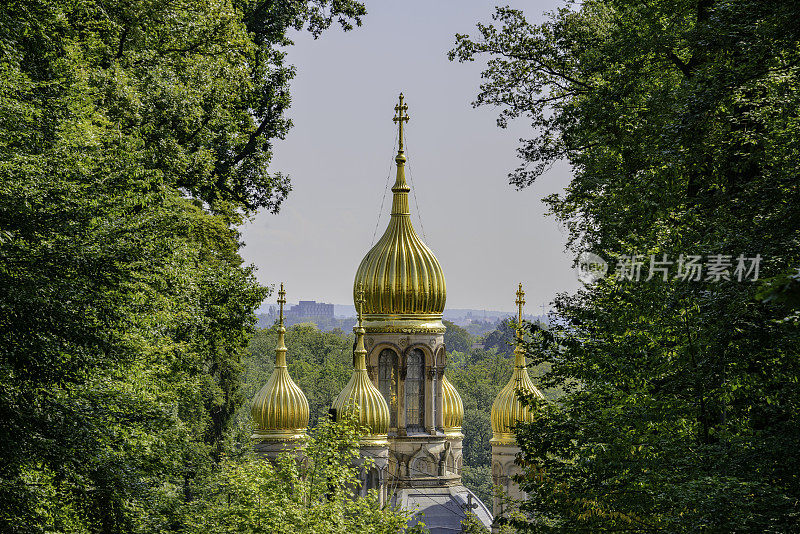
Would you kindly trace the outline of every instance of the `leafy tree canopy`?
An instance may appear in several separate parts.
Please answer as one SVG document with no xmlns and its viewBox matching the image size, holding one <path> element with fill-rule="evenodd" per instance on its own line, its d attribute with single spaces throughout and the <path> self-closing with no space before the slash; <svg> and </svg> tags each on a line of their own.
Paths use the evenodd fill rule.
<svg viewBox="0 0 800 534">
<path fill-rule="evenodd" d="M 531 531 L 787 532 L 796 529 L 800 488 L 796 450 L 800 447 L 798 330 L 791 318 L 796 310 L 791 278 L 800 262 L 800 188 L 800 105 L 800 5 L 791 1 L 713 0 L 589 1 L 568 3 L 540 24 L 531 24 L 520 10 L 497 8 L 491 24 L 479 24 L 476 36 L 458 35 L 450 57 L 461 61 L 488 60 L 476 104 L 500 107 L 499 126 L 521 117 L 531 122 L 532 134 L 518 150 L 523 164 L 509 176 L 515 187 L 529 186 L 556 161 L 567 159 L 575 176 L 564 192 L 546 199 L 554 215 L 567 226 L 572 252 L 592 251 L 608 261 L 612 273 L 633 255 L 642 254 L 645 273 L 651 259 L 674 261 L 667 275 L 636 279 L 608 277 L 554 303 L 560 319 L 552 335 L 538 330 L 529 348 L 535 362 L 553 366 L 542 378 L 544 385 L 567 391 L 559 404 L 545 406 L 539 419 L 518 429 L 528 471 L 523 486 L 530 496 L 525 506 Z M 726 276 L 716 278 L 705 270 L 698 281 L 678 276 L 680 255 L 719 255 L 732 263 Z M 775 281 L 764 293 L 753 279 L 738 280 L 734 272 L 738 256 L 761 257 L 760 278 Z"/>
<path fill-rule="evenodd" d="M 0 444 L 0 531 L 11 532 L 164 532 L 181 530 L 187 510 L 223 450 L 233 415 L 243 401 L 239 361 L 247 343 L 254 309 L 266 295 L 237 253 L 241 242 L 235 225 L 260 208 L 276 212 L 290 188 L 287 177 L 268 170 L 274 140 L 284 137 L 291 123 L 283 115 L 290 102 L 288 84 L 295 70 L 283 60 L 288 30 L 306 28 L 315 35 L 337 22 L 346 29 L 360 22 L 365 8 L 355 1 L 183 1 L 11 0 L 0 5 Z"/>
<path fill-rule="evenodd" d="M 225 461 L 211 484 L 206 487 L 204 498 L 197 501 L 186 532 L 194 534 L 224 534 L 234 532 L 244 534 L 287 534 L 300 533 L 317 534 L 355 532 L 374 534 L 395 534 L 403 530 L 411 516 L 408 512 L 380 506 L 374 489 L 364 497 L 353 497 L 353 489 L 358 483 L 358 469 L 352 465 L 357 458 L 359 429 L 355 419 L 333 423 L 325 416 L 314 429 L 304 451 L 304 460 L 300 463 L 292 453 L 283 454 L 274 464 L 254 457 L 244 462 Z M 410 531 L 422 533 L 424 529 L 420 526 Z"/>
<path fill-rule="evenodd" d="M 472 343 L 472 336 L 468 331 L 456 324 L 446 320 L 443 320 L 446 330 L 444 337 L 445 345 L 449 351 L 467 352 L 471 347 Z"/>
</svg>

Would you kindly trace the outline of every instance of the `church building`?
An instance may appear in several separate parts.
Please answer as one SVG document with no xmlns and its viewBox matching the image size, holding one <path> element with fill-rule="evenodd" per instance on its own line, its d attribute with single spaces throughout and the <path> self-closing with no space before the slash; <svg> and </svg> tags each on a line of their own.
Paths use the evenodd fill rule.
<svg viewBox="0 0 800 534">
<path fill-rule="evenodd" d="M 356 271 L 353 289 L 358 321 L 351 379 L 333 403 L 331 412 L 338 419 L 356 411 L 363 426 L 370 431 L 360 439 L 361 458 L 373 459 L 362 468 L 360 493 L 375 489 L 381 501 L 417 513 L 411 524 L 421 519 L 432 534 L 458 533 L 468 510 L 490 529 L 494 518 L 487 506 L 462 484 L 462 426 L 464 411 L 461 397 L 445 375 L 447 356 L 442 318 L 446 300 L 445 274 L 434 254 L 412 228 L 409 206 L 409 187 L 406 181 L 403 124 L 409 120 L 402 93 L 393 119 L 399 126 L 399 149 L 395 159 L 397 167 L 390 220 L 384 234 L 366 254 Z M 282 320 L 280 323 L 275 372 L 254 399 L 252 411 L 255 424 L 255 448 L 269 458 L 288 449 L 300 452 L 308 423 L 308 402 L 287 372 Z M 513 424 L 533 416 L 517 399 L 517 390 L 540 395 L 528 376 L 521 347 L 515 353 L 514 374 L 491 408 L 493 481 L 512 497 L 523 497 L 510 476 L 517 472 L 514 459 L 518 450 L 514 441 Z M 503 514 L 503 500 L 494 499 L 494 515 Z M 521 319 L 523 295 L 520 285 L 518 300 Z M 285 302 L 282 285 L 279 302 Z"/>
</svg>

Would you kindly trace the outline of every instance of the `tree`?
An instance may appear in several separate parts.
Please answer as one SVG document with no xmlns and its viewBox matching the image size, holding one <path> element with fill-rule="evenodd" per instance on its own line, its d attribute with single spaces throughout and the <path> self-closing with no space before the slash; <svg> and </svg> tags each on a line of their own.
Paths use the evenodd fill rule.
<svg viewBox="0 0 800 534">
<path fill-rule="evenodd" d="M 322 418 L 326 416 L 333 402 L 351 377 L 353 368 L 353 351 L 354 335 L 345 335 L 339 330 L 328 332 L 321 332 L 314 324 L 304 323 L 289 327 L 286 333 L 287 357 L 290 374 L 309 400 L 310 423 L 312 427 Z M 252 399 L 257 391 L 266 383 L 274 368 L 275 348 L 277 341 L 277 330 L 273 327 L 256 331 L 250 341 L 249 356 L 243 360 L 245 386 L 244 391 L 246 398 Z M 240 416 L 241 424 L 249 437 L 252 423 L 249 406 L 243 406 Z"/>
<path fill-rule="evenodd" d="M 357 532 L 394 534 L 403 530 L 410 517 L 409 513 L 389 507 L 380 507 L 375 490 L 369 491 L 366 497 L 354 497 L 352 489 L 358 485 L 358 470 L 351 466 L 358 453 L 358 441 L 359 431 L 356 420 L 333 422 L 326 416 L 316 426 L 304 451 L 305 459 L 301 464 L 291 452 L 279 457 L 275 463 L 256 458 L 243 462 L 226 462 L 214 481 L 206 489 L 205 498 L 198 501 L 186 532 L 218 534 L 233 532 L 248 534 L 307 533 L 311 534 Z"/>
<path fill-rule="evenodd" d="M 608 260 L 613 274 L 641 254 L 645 273 L 651 261 L 673 260 L 669 272 L 651 277 L 611 276 L 555 301 L 558 321 L 551 334 L 537 330 L 528 348 L 534 362 L 552 365 L 541 381 L 567 392 L 558 404 L 542 406 L 541 417 L 517 431 L 527 472 L 522 485 L 530 497 L 522 509 L 530 514 L 524 528 L 539 531 L 790 531 L 795 528 L 800 484 L 793 474 L 800 467 L 793 452 L 800 445 L 798 339 L 792 299 L 759 299 L 759 283 L 736 275 L 737 258 L 761 256 L 760 277 L 779 281 L 800 264 L 798 191 L 798 97 L 800 9 L 795 2 L 718 1 L 572 2 L 535 26 L 519 10 L 497 8 L 492 25 L 478 25 L 478 38 L 459 35 L 450 57 L 463 61 L 489 56 L 476 104 L 500 106 L 500 127 L 521 116 L 531 121 L 534 134 L 518 149 L 523 164 L 509 176 L 513 186 L 528 187 L 555 162 L 566 158 L 575 174 L 564 193 L 546 199 L 554 215 L 570 229 L 568 245 L 576 256 L 587 250 Z M 732 262 L 722 277 L 705 269 L 697 281 L 677 272 L 690 255 L 703 255 L 703 270 L 716 260 Z"/>
<path fill-rule="evenodd" d="M 488 350 L 493 349 L 502 354 L 509 356 L 513 354 L 514 346 L 514 340 L 516 336 L 516 321 L 512 318 L 507 318 L 500 321 L 495 329 L 487 334 L 482 338 L 482 342 L 484 349 Z"/>
<path fill-rule="evenodd" d="M 7 532 L 155 532 L 181 530 L 187 506 L 223 451 L 233 417 L 242 401 L 240 363 L 254 319 L 253 310 L 267 294 L 238 255 L 240 240 L 235 226 L 258 209 L 277 211 L 290 186 L 286 176 L 268 171 L 274 140 L 287 134 L 288 84 L 295 70 L 283 62 L 288 30 L 307 28 L 315 35 L 337 21 L 347 30 L 365 13 L 357 2 L 298 1 L 101 2 L 94 0 L 13 0 L 0 6 L 0 443 L 0 530 Z"/>
<path fill-rule="evenodd" d="M 466 352 L 472 347 L 472 336 L 468 331 L 458 325 L 446 320 L 443 320 L 446 330 L 444 337 L 444 341 L 448 351 L 453 351 Z"/>
</svg>

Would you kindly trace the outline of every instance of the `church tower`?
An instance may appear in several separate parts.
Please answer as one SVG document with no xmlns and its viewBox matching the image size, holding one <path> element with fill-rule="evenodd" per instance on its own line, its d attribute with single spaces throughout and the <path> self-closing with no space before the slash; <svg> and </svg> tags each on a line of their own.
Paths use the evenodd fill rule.
<svg viewBox="0 0 800 534">
<path fill-rule="evenodd" d="M 382 395 L 368 377 L 366 365 L 367 352 L 364 345 L 364 329 L 362 323 L 362 311 L 364 299 L 364 289 L 359 289 L 356 301 L 358 318 L 358 323 L 354 330 L 356 337 L 356 346 L 354 352 L 354 369 L 350 380 L 335 400 L 332 407 L 337 420 L 351 416 L 357 417 L 360 425 L 369 430 L 367 434 L 361 436 L 359 442 L 360 456 L 356 463 L 361 467 L 359 476 L 361 483 L 359 493 L 364 496 L 369 489 L 378 489 L 379 501 L 382 506 L 387 498 L 389 409 Z M 365 462 L 369 457 L 372 462 Z"/>
<path fill-rule="evenodd" d="M 402 93 L 393 121 L 399 126 L 399 148 L 395 160 L 397 167 L 396 179 L 392 189 L 393 196 L 390 221 L 383 235 L 361 261 L 354 280 L 354 295 L 358 301 L 358 288 L 364 289 L 363 326 L 366 337 L 366 363 L 369 377 L 377 387 L 389 410 L 388 441 L 389 476 L 393 490 L 392 502 L 408 510 L 418 510 L 427 515 L 422 519 L 433 533 L 459 529 L 466 510 L 470 508 L 486 525 L 492 521 L 488 509 L 461 484 L 463 403 L 453 385 L 444 376 L 446 356 L 442 318 L 446 299 L 446 287 L 443 271 L 434 254 L 416 233 L 411 222 L 409 203 L 409 188 L 405 177 L 404 125 L 409 119 Z M 447 509 L 450 516 L 433 517 Z"/>
<path fill-rule="evenodd" d="M 491 423 L 493 436 L 490 442 L 492 449 L 492 477 L 494 486 L 502 490 L 503 496 L 495 495 L 493 503 L 493 514 L 497 518 L 510 511 L 505 498 L 518 501 L 526 499 L 526 495 L 512 478 L 521 472 L 521 467 L 514 462 L 519 451 L 513 427 L 518 423 L 533 420 L 534 413 L 519 400 L 518 393 L 532 395 L 543 400 L 544 396 L 534 385 L 529 376 L 526 365 L 525 351 L 522 346 L 522 312 L 525 302 L 522 284 L 519 284 L 516 303 L 518 305 L 517 342 L 514 352 L 515 361 L 512 377 L 496 398 L 491 409 Z"/>
<path fill-rule="evenodd" d="M 402 94 L 393 120 L 399 125 L 399 149 L 395 159 L 397 166 L 396 180 L 392 188 L 393 198 L 390 221 L 384 234 L 362 260 L 355 277 L 354 290 L 362 285 L 365 291 L 364 326 L 367 336 L 367 361 L 371 376 L 390 408 L 390 433 L 393 437 L 391 471 L 401 485 L 438 485 L 447 475 L 456 481 L 461 475 L 454 469 L 447 473 L 447 457 L 452 448 L 444 434 L 443 392 L 442 381 L 445 363 L 443 312 L 446 298 L 445 280 L 441 266 L 433 253 L 418 236 L 412 226 L 409 207 L 409 187 L 406 182 L 403 126 L 409 119 Z"/>
<path fill-rule="evenodd" d="M 278 301 L 280 309 L 275 365 L 274 371 L 266 383 L 258 392 L 254 398 L 251 407 L 251 412 L 255 425 L 253 438 L 256 442 L 254 446 L 255 451 L 273 460 L 281 452 L 292 450 L 299 453 L 307 439 L 307 430 L 309 419 L 309 407 L 307 399 L 301 389 L 297 386 L 288 373 L 286 356 L 285 335 L 286 330 L 283 323 L 283 309 L 286 302 L 284 288 L 281 282 Z"/>
</svg>

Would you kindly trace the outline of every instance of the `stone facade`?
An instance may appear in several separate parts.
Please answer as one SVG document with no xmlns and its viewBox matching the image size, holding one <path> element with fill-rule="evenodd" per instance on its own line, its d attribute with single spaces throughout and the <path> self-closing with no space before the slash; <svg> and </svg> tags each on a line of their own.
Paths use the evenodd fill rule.
<svg viewBox="0 0 800 534">
<path fill-rule="evenodd" d="M 389 432 L 389 473 L 399 488 L 457 485 L 461 483 L 462 448 L 460 435 L 445 435 L 443 426 L 442 381 L 446 360 L 443 334 L 433 333 L 369 333 L 366 338 L 368 374 L 389 405 L 391 416 Z"/>
<path fill-rule="evenodd" d="M 501 444 L 497 443 L 492 443 L 492 477 L 493 485 L 501 490 L 501 495 L 495 494 L 493 500 L 493 514 L 496 518 L 513 511 L 521 501 L 525 500 L 526 495 L 512 478 L 522 472 L 522 468 L 514 462 L 520 449 L 515 442 Z"/>
</svg>

